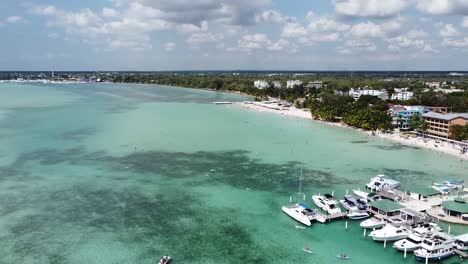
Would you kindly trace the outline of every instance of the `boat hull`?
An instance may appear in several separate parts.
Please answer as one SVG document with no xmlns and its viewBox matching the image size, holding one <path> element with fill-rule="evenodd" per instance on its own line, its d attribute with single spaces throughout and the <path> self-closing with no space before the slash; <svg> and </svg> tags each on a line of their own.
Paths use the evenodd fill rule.
<svg viewBox="0 0 468 264">
<path fill-rule="evenodd" d="M 396 249 L 400 251 L 405 251 L 405 248 L 407 252 L 412 252 L 420 248 L 420 244 L 408 243 L 408 242 L 404 244 L 396 242 L 393 246 Z"/>
<path fill-rule="evenodd" d="M 282 211 L 289 216 L 300 223 L 307 226 L 311 226 L 311 221 L 307 217 L 302 215 L 298 215 L 294 212 L 288 208 L 286 207 L 282 207 Z"/>
<path fill-rule="evenodd" d="M 360 223 L 360 225 L 362 228 L 369 229 L 380 228 L 386 225 L 386 223 L 385 221 L 381 221 L 377 222 L 378 221 L 374 221 L 371 219 L 367 220 L 366 220 Z"/>
<path fill-rule="evenodd" d="M 377 241 L 382 242 L 386 240 L 387 241 L 395 241 L 399 240 L 404 239 L 409 236 L 407 235 L 400 235 L 398 236 L 387 237 L 375 236 L 371 236 L 374 241 Z"/>
<path fill-rule="evenodd" d="M 445 259 L 450 257 L 455 253 L 451 252 L 449 253 L 447 253 L 447 254 L 435 257 L 427 257 L 428 261 L 437 261 Z M 415 254 L 416 260 L 419 261 L 426 261 L 426 257 L 424 256 L 419 256 Z"/>
</svg>

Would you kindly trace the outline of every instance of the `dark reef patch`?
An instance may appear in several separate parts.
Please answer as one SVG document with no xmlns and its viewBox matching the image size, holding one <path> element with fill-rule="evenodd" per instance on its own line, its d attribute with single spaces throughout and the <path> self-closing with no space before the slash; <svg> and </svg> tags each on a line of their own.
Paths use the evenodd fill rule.
<svg viewBox="0 0 468 264">
<path fill-rule="evenodd" d="M 66 140 L 79 141 L 83 140 L 88 137 L 93 135 L 96 134 L 96 130 L 97 131 L 95 127 L 86 127 L 78 129 L 67 131 L 63 133 L 60 137 L 62 139 Z"/>
<path fill-rule="evenodd" d="M 395 143 L 393 143 L 389 145 L 374 145 L 373 147 L 378 149 L 391 151 L 395 151 L 407 149 L 413 149 L 417 150 L 422 148 L 420 148 L 415 146 L 411 146 Z"/>
<path fill-rule="evenodd" d="M 365 144 L 369 142 L 370 141 L 366 141 L 362 140 L 363 141 L 351 141 L 352 144 Z"/>
</svg>

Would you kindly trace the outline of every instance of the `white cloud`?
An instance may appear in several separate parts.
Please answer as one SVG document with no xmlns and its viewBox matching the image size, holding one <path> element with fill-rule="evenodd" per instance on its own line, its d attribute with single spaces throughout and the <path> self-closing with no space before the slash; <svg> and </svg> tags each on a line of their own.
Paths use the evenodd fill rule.
<svg viewBox="0 0 468 264">
<path fill-rule="evenodd" d="M 166 44 L 165 42 L 164 49 L 167 51 L 173 51 L 176 47 L 176 43 L 172 42 L 167 42 Z"/>
<path fill-rule="evenodd" d="M 120 15 L 119 12 L 112 8 L 108 8 L 106 6 L 102 11 L 102 15 L 105 17 L 118 17 Z"/>
<path fill-rule="evenodd" d="M 7 17 L 5 21 L 8 23 L 16 23 L 21 21 L 24 19 L 20 16 L 11 16 Z"/>
<path fill-rule="evenodd" d="M 258 23 L 274 23 L 281 24 L 287 22 L 294 22 L 295 20 L 294 18 L 290 17 L 286 17 L 284 16 L 279 12 L 275 10 L 267 10 L 255 16 L 255 21 Z"/>
<path fill-rule="evenodd" d="M 447 24 L 443 26 L 443 27 L 440 31 L 440 35 L 445 38 L 451 38 L 456 37 L 460 35 L 460 32 L 452 25 L 454 24 Z"/>
<path fill-rule="evenodd" d="M 307 20 L 308 24 L 304 26 L 296 22 L 292 22 L 284 24 L 283 30 L 281 36 L 284 38 L 299 38 L 300 42 L 304 44 L 312 44 L 316 42 L 331 41 L 335 41 L 339 39 L 342 33 L 350 28 L 350 26 L 346 24 L 336 21 L 330 17 L 322 16 L 315 16 L 315 13 L 309 12 L 307 16 Z"/>
<path fill-rule="evenodd" d="M 462 23 L 462 27 L 468 28 L 468 16 L 465 16 L 463 19 Z"/>
<path fill-rule="evenodd" d="M 254 50 L 258 50 L 263 49 L 271 51 L 285 51 L 289 53 L 293 53 L 297 52 L 298 47 L 294 44 L 290 43 L 287 39 L 280 39 L 277 41 L 272 41 L 266 34 L 260 33 L 255 34 L 251 34 L 245 35 L 238 41 L 238 47 L 236 48 L 227 49 L 231 51 L 236 50 L 251 52 Z"/>
<path fill-rule="evenodd" d="M 348 40 L 345 42 L 345 46 L 350 48 L 353 49 L 368 51 L 375 51 L 377 48 L 376 44 L 373 42 L 369 40 L 363 39 L 354 39 L 352 40 Z"/>
<path fill-rule="evenodd" d="M 369 21 L 365 23 L 360 23 L 353 26 L 350 31 L 349 33 L 351 37 L 356 38 L 381 38 L 385 36 L 385 35 L 380 26 Z"/>
<path fill-rule="evenodd" d="M 224 35 L 220 33 L 203 32 L 201 33 L 195 33 L 191 34 L 189 38 L 185 41 L 188 41 L 186 42 L 193 45 L 197 45 L 205 43 L 216 42 L 221 41 L 224 37 Z"/>
<path fill-rule="evenodd" d="M 352 17 L 389 17 L 394 16 L 398 14 L 404 10 L 408 5 L 408 0 L 336 0 L 332 3 L 334 3 L 336 13 L 341 16 Z"/>
<path fill-rule="evenodd" d="M 435 49 L 429 44 L 425 44 L 423 50 L 424 52 L 431 53 L 440 53 L 440 51 L 436 49 Z"/>
<path fill-rule="evenodd" d="M 444 39 L 443 43 L 442 43 L 444 46 L 456 48 L 468 48 L 468 37 L 463 37 L 465 38 L 455 39 Z"/>
<path fill-rule="evenodd" d="M 417 8 L 423 12 L 433 15 L 468 15 L 468 0 L 417 0 Z"/>
<path fill-rule="evenodd" d="M 54 39 L 58 39 L 59 38 L 59 34 L 55 33 L 49 33 L 48 36 L 49 38 Z"/>
<path fill-rule="evenodd" d="M 206 21 L 202 21 L 200 24 L 200 25 L 189 24 L 185 24 L 177 25 L 176 28 L 178 31 L 186 33 L 203 32 L 209 31 L 208 30 L 208 24 Z"/>
</svg>

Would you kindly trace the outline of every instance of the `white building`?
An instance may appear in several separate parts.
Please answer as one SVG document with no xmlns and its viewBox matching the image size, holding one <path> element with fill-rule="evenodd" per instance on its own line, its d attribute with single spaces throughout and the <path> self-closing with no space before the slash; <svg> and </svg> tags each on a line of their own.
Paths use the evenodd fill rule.
<svg viewBox="0 0 468 264">
<path fill-rule="evenodd" d="M 276 89 L 282 88 L 282 86 L 281 82 L 277 81 L 273 81 L 272 83 L 274 88 L 278 88 Z"/>
<path fill-rule="evenodd" d="M 307 85 L 308 88 L 314 88 L 319 89 L 323 87 L 323 82 L 319 81 L 315 81 L 313 82 L 309 82 Z"/>
<path fill-rule="evenodd" d="M 286 87 L 289 88 L 294 88 L 296 86 L 302 85 L 303 82 L 299 80 L 288 80 L 287 83 Z"/>
<path fill-rule="evenodd" d="M 358 100 L 362 95 L 366 95 L 375 96 L 381 99 L 382 100 L 387 100 L 388 98 L 388 94 L 386 90 L 378 90 L 362 89 L 362 91 L 359 87 L 359 89 L 350 89 L 349 94 L 351 96 L 356 100 Z"/>
<path fill-rule="evenodd" d="M 267 84 L 269 83 L 263 80 L 258 80 L 254 82 L 254 86 L 259 89 L 263 89 L 267 88 L 269 84 Z"/>
<path fill-rule="evenodd" d="M 435 81 L 431 82 L 427 82 L 424 84 L 430 88 L 440 88 L 441 85 L 440 82 L 436 82 Z"/>
<path fill-rule="evenodd" d="M 406 92 L 399 92 L 392 94 L 391 99 L 392 100 L 404 100 L 402 101 L 410 100 L 414 95 L 414 93 L 413 92 L 409 92 L 405 91 Z"/>
<path fill-rule="evenodd" d="M 433 90 L 436 92 L 441 92 L 447 94 L 458 92 L 462 92 L 465 90 L 459 89 L 448 89 L 438 88 Z"/>
</svg>

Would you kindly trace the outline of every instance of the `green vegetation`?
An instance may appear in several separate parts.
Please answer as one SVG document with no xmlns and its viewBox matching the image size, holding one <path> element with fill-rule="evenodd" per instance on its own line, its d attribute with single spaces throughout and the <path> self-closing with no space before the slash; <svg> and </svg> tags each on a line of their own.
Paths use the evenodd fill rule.
<svg viewBox="0 0 468 264">
<path fill-rule="evenodd" d="M 450 130 L 451 138 L 457 140 L 463 141 L 464 140 L 468 140 L 468 125 L 463 126 L 461 125 L 452 125 L 450 128 Z"/>
<path fill-rule="evenodd" d="M 429 123 L 426 122 L 419 113 L 416 113 L 408 118 L 408 127 L 413 130 L 421 131 L 422 132 L 426 131 L 429 127 Z"/>
</svg>

